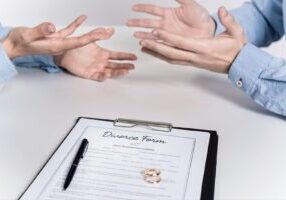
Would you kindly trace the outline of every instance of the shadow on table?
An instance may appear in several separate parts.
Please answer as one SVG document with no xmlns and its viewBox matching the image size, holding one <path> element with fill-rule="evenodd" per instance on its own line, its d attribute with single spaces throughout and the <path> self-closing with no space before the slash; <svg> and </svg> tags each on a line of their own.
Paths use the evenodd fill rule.
<svg viewBox="0 0 286 200">
<path fill-rule="evenodd" d="M 267 110 L 266 110 L 257 104 L 249 97 L 244 94 L 241 90 L 236 88 L 232 85 L 230 83 L 227 79 L 216 78 L 211 76 L 207 76 L 202 74 L 192 78 L 191 84 L 195 85 L 199 88 L 213 94 L 213 95 L 218 96 L 232 102 L 241 107 L 245 109 L 253 111 L 257 113 L 276 117 L 280 118 L 285 120 L 286 119 L 282 117 Z"/>
</svg>

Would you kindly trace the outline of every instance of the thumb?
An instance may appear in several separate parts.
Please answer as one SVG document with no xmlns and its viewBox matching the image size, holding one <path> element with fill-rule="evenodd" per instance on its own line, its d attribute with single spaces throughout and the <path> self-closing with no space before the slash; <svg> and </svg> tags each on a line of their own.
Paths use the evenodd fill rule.
<svg viewBox="0 0 286 200">
<path fill-rule="evenodd" d="M 239 23 L 237 23 L 233 16 L 223 7 L 220 7 L 218 13 L 221 22 L 227 30 L 225 31 L 233 36 L 237 37 L 242 35 L 243 34 L 243 30 Z"/>
<path fill-rule="evenodd" d="M 27 38 L 24 38 L 29 42 L 34 41 L 40 39 L 41 39 L 52 34 L 56 31 L 54 24 L 46 22 L 32 28 L 28 31 Z"/>
</svg>

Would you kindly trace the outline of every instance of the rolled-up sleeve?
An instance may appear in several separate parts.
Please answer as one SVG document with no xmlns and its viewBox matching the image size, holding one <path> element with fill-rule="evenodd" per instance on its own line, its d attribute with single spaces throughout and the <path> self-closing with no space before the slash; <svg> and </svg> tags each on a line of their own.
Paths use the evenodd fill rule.
<svg viewBox="0 0 286 200">
<path fill-rule="evenodd" d="M 19 57 L 13 60 L 13 63 L 18 67 L 35 68 L 39 68 L 47 72 L 52 73 L 57 73 L 62 71 L 61 68 L 56 65 L 54 61 L 53 56 L 47 55 L 35 55 L 31 56 Z"/>
<path fill-rule="evenodd" d="M 229 78 L 236 86 L 240 88 L 256 102 L 267 109 L 280 115 L 286 116 L 286 60 L 274 57 L 263 51 L 252 44 L 248 43 L 241 51 L 232 65 L 229 72 Z"/>
</svg>

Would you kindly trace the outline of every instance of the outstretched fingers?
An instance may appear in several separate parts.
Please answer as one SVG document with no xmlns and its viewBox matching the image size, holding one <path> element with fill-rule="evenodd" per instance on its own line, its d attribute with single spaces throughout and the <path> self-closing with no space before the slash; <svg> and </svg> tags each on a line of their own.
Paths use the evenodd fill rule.
<svg viewBox="0 0 286 200">
<path fill-rule="evenodd" d="M 82 15 L 77 18 L 70 24 L 66 27 L 53 34 L 51 37 L 64 37 L 64 38 L 69 36 L 73 34 L 87 18 L 87 16 L 86 15 Z"/>
<path fill-rule="evenodd" d="M 162 43 L 159 43 L 155 41 L 149 40 L 144 40 L 140 43 L 142 47 L 159 54 L 169 59 L 188 62 L 197 63 L 199 62 L 199 55 L 193 52 L 186 51 L 171 47 Z"/>
<path fill-rule="evenodd" d="M 127 21 L 127 26 L 133 27 L 150 28 L 161 28 L 162 26 L 162 20 L 156 19 L 131 19 Z"/>
<path fill-rule="evenodd" d="M 170 44 L 167 46 L 173 46 L 177 48 L 195 52 L 199 53 L 203 53 L 207 52 L 208 41 L 203 39 L 193 38 L 190 37 L 186 38 L 182 36 L 175 34 L 169 32 L 161 29 L 158 29 L 153 31 L 153 35 L 166 44 Z"/>
<path fill-rule="evenodd" d="M 59 52 L 62 51 L 78 48 L 85 46 L 96 41 L 101 40 L 107 39 L 111 37 L 114 31 L 113 29 L 104 29 L 100 28 L 89 32 L 81 36 L 75 37 L 66 38 L 58 40 L 55 40 L 54 44 L 53 45 Z"/>
<path fill-rule="evenodd" d="M 135 54 L 124 52 L 109 51 L 109 59 L 114 60 L 126 60 L 133 61 L 137 60 L 137 56 Z"/>
<path fill-rule="evenodd" d="M 134 35 L 135 38 L 142 40 L 143 39 L 148 39 L 155 40 L 158 38 L 156 37 L 151 33 L 149 32 L 135 32 Z"/>
<path fill-rule="evenodd" d="M 148 4 L 137 4 L 133 6 L 133 11 L 146 13 L 149 14 L 157 16 L 162 17 L 164 16 L 165 12 L 166 9 L 162 7 L 156 5 Z"/>
<path fill-rule="evenodd" d="M 106 69 L 121 70 L 131 70 L 135 69 L 135 68 L 134 64 L 128 63 L 121 63 L 113 62 L 109 62 L 107 66 L 106 65 Z"/>
<path fill-rule="evenodd" d="M 172 64 L 179 65 L 185 65 L 189 66 L 191 63 L 186 61 L 182 61 L 174 59 L 171 59 L 164 56 L 158 53 L 152 51 L 146 48 L 142 48 L 141 50 L 142 52 L 152 56 L 159 59 L 164 61 L 168 63 L 174 65 Z"/>
</svg>

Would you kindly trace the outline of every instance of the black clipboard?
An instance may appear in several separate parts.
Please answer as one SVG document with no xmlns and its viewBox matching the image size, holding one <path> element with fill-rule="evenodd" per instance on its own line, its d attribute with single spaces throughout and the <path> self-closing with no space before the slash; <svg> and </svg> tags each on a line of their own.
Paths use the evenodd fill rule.
<svg viewBox="0 0 286 200">
<path fill-rule="evenodd" d="M 170 132 L 174 129 L 203 132 L 210 134 L 210 138 L 207 156 L 206 161 L 203 181 L 202 186 L 201 196 L 201 200 L 214 200 L 215 188 L 216 169 L 217 161 L 218 140 L 218 136 L 216 131 L 210 130 L 196 129 L 190 128 L 176 127 L 169 123 L 156 122 L 137 120 L 124 119 L 120 118 L 115 120 L 105 119 L 86 117 L 79 117 L 68 133 L 63 139 L 47 161 L 28 186 L 23 192 L 18 199 L 20 199 L 37 178 L 38 176 L 45 167 L 50 160 L 72 131 L 77 124 L 81 119 L 85 119 L 101 121 L 112 122 L 115 126 L 127 128 L 131 128 L 137 126 L 143 126 L 148 127 L 153 130 L 166 132 Z"/>
</svg>

